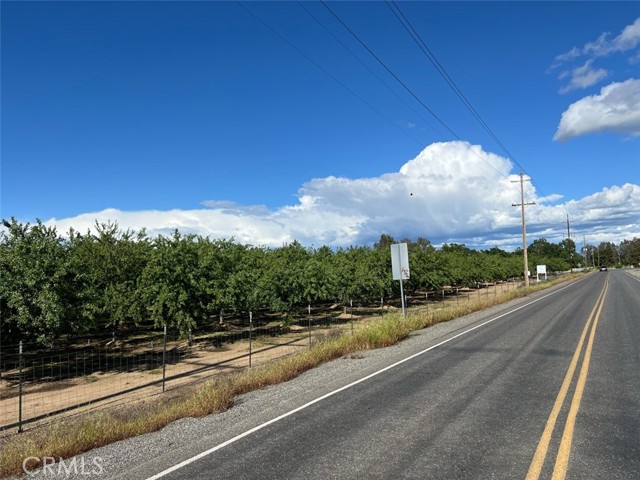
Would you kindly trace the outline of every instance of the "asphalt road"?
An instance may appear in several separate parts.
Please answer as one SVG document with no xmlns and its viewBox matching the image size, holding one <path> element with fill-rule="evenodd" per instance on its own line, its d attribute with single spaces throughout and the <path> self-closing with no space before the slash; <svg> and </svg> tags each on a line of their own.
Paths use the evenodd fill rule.
<svg viewBox="0 0 640 480">
<path fill-rule="evenodd" d="M 499 479 L 525 478 L 640 479 L 640 280 L 622 271 L 597 272 L 571 285 L 546 291 L 475 316 L 426 329 L 399 346 L 368 353 L 363 359 L 342 359 L 308 373 L 289 383 L 249 394 L 227 413 L 178 423 L 160 432 L 91 452 L 105 464 L 102 473 L 113 478 L 220 479 L 344 478 Z"/>
</svg>

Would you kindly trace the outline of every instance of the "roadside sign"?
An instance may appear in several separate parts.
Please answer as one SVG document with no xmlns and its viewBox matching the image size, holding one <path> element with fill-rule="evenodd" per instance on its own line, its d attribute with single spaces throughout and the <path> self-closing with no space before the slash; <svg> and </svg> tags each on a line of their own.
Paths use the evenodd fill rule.
<svg viewBox="0 0 640 480">
<path fill-rule="evenodd" d="M 393 280 L 406 280 L 410 278 L 409 261 L 407 244 L 405 243 L 391 245 L 392 268 Z"/>
<path fill-rule="evenodd" d="M 539 281 L 539 279 L 540 275 L 544 275 L 544 279 L 547 280 L 547 276 L 546 265 L 537 265 L 537 271 L 536 280 Z"/>
<path fill-rule="evenodd" d="M 406 243 L 400 243 L 391 245 L 392 267 L 393 280 L 400 280 L 400 289 L 402 306 L 403 318 L 406 319 L 405 299 L 403 289 L 403 280 L 406 280 L 410 278 L 408 250 Z"/>
</svg>

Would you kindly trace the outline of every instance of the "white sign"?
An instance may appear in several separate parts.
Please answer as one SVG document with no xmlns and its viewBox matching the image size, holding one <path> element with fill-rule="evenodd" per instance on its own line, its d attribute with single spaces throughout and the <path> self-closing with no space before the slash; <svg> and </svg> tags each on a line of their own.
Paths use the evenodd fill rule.
<svg viewBox="0 0 640 480">
<path fill-rule="evenodd" d="M 406 316 L 405 301 L 403 289 L 403 280 L 406 280 L 410 278 L 408 250 L 406 243 L 400 243 L 391 245 L 392 269 L 393 279 L 400 281 L 400 290 L 402 306 L 403 317 L 406 321 Z"/>
<path fill-rule="evenodd" d="M 547 277 L 546 265 L 537 265 L 537 280 L 539 280 L 540 275 L 544 275 L 544 278 L 546 281 Z"/>
<path fill-rule="evenodd" d="M 406 280 L 410 278 L 409 261 L 407 244 L 405 243 L 391 245 L 392 268 L 393 280 Z"/>
</svg>

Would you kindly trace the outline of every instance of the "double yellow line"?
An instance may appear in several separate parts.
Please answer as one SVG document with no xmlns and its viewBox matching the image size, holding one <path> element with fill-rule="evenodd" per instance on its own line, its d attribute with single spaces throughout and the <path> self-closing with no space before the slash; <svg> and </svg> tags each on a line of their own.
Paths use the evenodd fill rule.
<svg viewBox="0 0 640 480">
<path fill-rule="evenodd" d="M 548 450 L 554 428 L 576 370 L 583 345 L 591 326 L 591 329 L 578 378 L 557 455 L 553 471 L 552 480 L 563 480 L 566 475 L 577 414 L 579 410 L 589 369 L 590 359 L 597 325 L 608 288 L 609 280 L 608 274 L 604 286 L 597 300 L 584 327 L 579 341 L 559 392 L 539 442 L 525 480 L 537 480 L 540 475 Z"/>
</svg>

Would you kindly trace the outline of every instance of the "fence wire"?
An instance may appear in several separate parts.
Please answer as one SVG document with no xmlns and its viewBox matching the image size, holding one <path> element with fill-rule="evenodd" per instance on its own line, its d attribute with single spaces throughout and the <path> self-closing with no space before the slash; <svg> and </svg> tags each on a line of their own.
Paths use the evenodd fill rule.
<svg viewBox="0 0 640 480">
<path fill-rule="evenodd" d="M 0 355 L 0 432 L 16 432 L 34 424 L 40 424 L 63 414 L 76 414 L 95 409 L 132 402 L 198 382 L 215 374 L 247 368 L 308 348 L 326 336 L 352 332 L 354 323 L 364 318 L 383 315 L 391 310 L 399 310 L 400 303 L 380 299 L 379 303 L 366 305 L 356 302 L 339 305 L 310 306 L 294 315 L 282 316 L 263 314 L 256 318 L 253 314 L 244 319 L 222 319 L 208 329 L 195 331 L 186 338 L 178 338 L 177 333 L 155 330 L 129 334 L 121 339 L 115 337 L 68 341 L 65 345 L 43 351 L 37 344 L 23 343 L 19 346 L 3 346 Z M 476 289 L 449 289 L 412 295 L 406 298 L 409 308 L 443 308 L 505 292 L 516 287 L 516 283 L 478 285 Z"/>
</svg>

